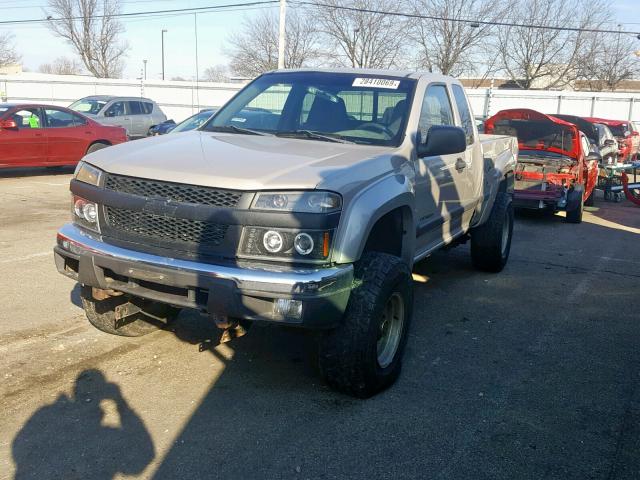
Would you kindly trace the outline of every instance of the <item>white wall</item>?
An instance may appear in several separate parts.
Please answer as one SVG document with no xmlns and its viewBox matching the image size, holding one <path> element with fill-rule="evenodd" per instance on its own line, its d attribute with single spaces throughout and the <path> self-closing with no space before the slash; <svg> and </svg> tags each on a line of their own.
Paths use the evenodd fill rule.
<svg viewBox="0 0 640 480">
<path fill-rule="evenodd" d="M 179 121 L 203 108 L 222 106 L 243 84 L 203 83 L 169 81 L 111 80 L 80 76 L 64 76 L 24 73 L 19 75 L 0 75 L 0 102 L 39 102 L 60 105 L 67 105 L 84 96 L 100 94 L 136 96 L 144 96 L 155 100 L 170 118 Z M 581 116 L 594 116 L 613 119 L 629 119 L 640 121 L 640 93 L 583 92 L 563 91 L 536 91 L 488 89 L 467 89 L 476 116 L 491 115 L 504 108 L 531 108 L 546 113 L 563 113 Z"/>
</svg>

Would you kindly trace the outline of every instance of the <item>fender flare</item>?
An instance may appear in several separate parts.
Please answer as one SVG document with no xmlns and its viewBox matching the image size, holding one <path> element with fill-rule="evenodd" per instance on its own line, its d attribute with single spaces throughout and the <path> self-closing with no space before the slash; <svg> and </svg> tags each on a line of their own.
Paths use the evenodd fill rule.
<svg viewBox="0 0 640 480">
<path fill-rule="evenodd" d="M 415 240 L 415 224 L 413 216 L 415 197 L 409 180 L 405 175 L 397 174 L 382 179 L 356 195 L 349 203 L 347 209 L 343 211 L 334 247 L 333 261 L 337 263 L 352 263 L 359 260 L 372 230 L 377 221 L 390 212 L 399 208 L 404 208 L 407 213 L 404 219 L 403 226 L 402 258 L 408 265 L 412 265 Z"/>
</svg>

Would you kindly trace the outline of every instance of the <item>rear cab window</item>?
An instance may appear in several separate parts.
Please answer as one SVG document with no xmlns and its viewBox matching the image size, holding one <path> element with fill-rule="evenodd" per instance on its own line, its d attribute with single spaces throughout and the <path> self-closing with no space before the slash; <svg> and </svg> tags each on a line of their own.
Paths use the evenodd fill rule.
<svg viewBox="0 0 640 480">
<path fill-rule="evenodd" d="M 465 94 L 463 89 L 460 85 L 454 84 L 452 86 L 452 90 L 461 122 L 461 126 L 465 132 L 468 146 L 474 143 L 474 137 L 473 116 Z"/>
</svg>

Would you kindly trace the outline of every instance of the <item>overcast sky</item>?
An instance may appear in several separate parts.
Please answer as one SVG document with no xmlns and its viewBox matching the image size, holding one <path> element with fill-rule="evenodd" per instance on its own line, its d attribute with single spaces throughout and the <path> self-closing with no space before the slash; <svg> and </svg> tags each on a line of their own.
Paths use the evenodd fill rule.
<svg viewBox="0 0 640 480">
<path fill-rule="evenodd" d="M 131 78 L 139 77 L 144 58 L 148 60 L 147 72 L 148 78 L 161 78 L 161 29 L 167 29 L 165 36 L 165 64 L 166 78 L 177 76 L 187 78 L 195 76 L 195 51 L 194 14 L 124 19 L 125 33 L 123 37 L 130 45 L 125 76 Z M 227 35 L 238 28 L 243 16 L 255 14 L 259 9 L 254 7 L 248 10 L 246 8 L 197 14 L 198 34 L 198 54 L 200 73 L 208 66 L 227 63 L 228 59 L 224 55 L 224 45 Z M 6 26 L 0 25 L 0 32 L 8 31 L 14 34 L 18 50 L 22 56 L 25 67 L 35 71 L 40 64 L 49 62 L 59 56 L 74 57 L 74 51 L 60 39 L 54 37 L 44 25 L 32 25 Z M 136 12 L 240 3 L 246 0 L 121 0 L 124 12 Z M 0 0 L 0 20 L 45 18 L 46 0 Z M 617 17 L 612 20 L 612 29 L 618 23 L 623 23 L 625 30 L 640 31 L 640 0 L 617 0 L 611 3 Z M 267 9 L 278 11 L 276 6 Z M 640 39 L 637 45 L 640 51 Z"/>
</svg>

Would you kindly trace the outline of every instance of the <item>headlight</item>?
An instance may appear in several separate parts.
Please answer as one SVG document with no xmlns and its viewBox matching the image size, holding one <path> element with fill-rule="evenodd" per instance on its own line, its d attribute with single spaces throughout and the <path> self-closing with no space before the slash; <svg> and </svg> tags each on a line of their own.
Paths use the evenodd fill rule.
<svg viewBox="0 0 640 480">
<path fill-rule="evenodd" d="M 74 178 L 79 181 L 95 186 L 99 185 L 102 172 L 101 170 L 85 162 L 80 162 L 77 166 L 75 171 Z"/>
<path fill-rule="evenodd" d="M 98 208 L 96 204 L 79 196 L 72 195 L 72 219 L 75 224 L 98 233 L 100 233 L 100 230 L 98 218 Z"/>
<path fill-rule="evenodd" d="M 244 227 L 241 245 L 237 256 L 247 258 L 264 258 L 279 260 L 318 263 L 324 263 L 329 260 L 330 250 L 333 237 L 333 230 L 299 230 L 275 228 L 253 227 Z"/>
<path fill-rule="evenodd" d="M 339 211 L 342 205 L 342 201 L 341 196 L 333 192 L 317 191 L 309 191 L 305 192 L 261 192 L 256 195 L 251 208 L 259 210 L 285 211 L 301 213 L 328 213 Z"/>
</svg>

